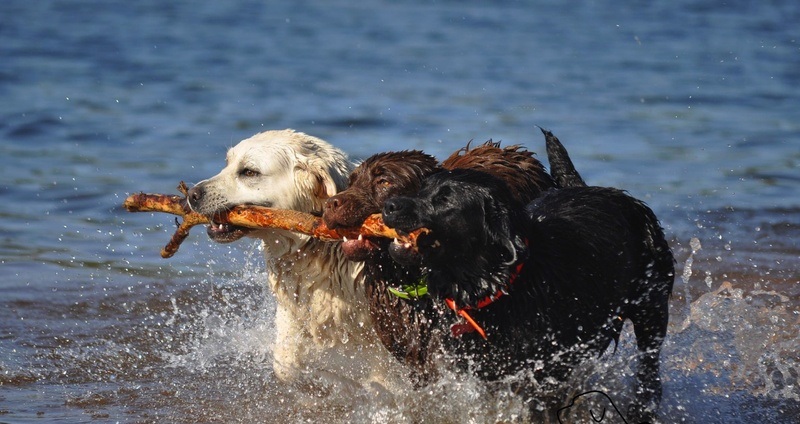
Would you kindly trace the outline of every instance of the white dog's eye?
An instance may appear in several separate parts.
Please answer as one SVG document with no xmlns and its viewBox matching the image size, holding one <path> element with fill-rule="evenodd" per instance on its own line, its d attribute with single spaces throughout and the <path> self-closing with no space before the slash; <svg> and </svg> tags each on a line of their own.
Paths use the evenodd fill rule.
<svg viewBox="0 0 800 424">
<path fill-rule="evenodd" d="M 249 177 L 254 177 L 260 175 L 260 173 L 259 172 L 249 168 L 243 168 L 239 173 L 240 176 Z"/>
</svg>

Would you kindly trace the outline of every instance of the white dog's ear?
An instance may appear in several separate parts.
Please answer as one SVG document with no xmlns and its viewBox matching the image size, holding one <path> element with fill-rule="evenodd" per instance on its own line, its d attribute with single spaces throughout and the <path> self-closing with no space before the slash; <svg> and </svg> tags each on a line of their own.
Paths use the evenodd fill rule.
<svg viewBox="0 0 800 424">
<path fill-rule="evenodd" d="M 318 172 L 320 170 L 315 170 L 316 172 L 312 172 L 315 178 L 316 183 L 314 188 L 314 192 L 315 196 L 323 200 L 329 198 L 337 193 L 337 188 L 335 183 L 329 174 L 325 172 Z"/>
<path fill-rule="evenodd" d="M 311 185 L 312 192 L 315 198 L 323 200 L 336 194 L 337 192 L 337 187 L 335 182 L 330 174 L 327 170 L 319 168 L 316 164 L 307 164 L 299 163 L 297 165 L 297 169 L 303 171 L 307 176 L 305 180 L 307 184 Z"/>
</svg>

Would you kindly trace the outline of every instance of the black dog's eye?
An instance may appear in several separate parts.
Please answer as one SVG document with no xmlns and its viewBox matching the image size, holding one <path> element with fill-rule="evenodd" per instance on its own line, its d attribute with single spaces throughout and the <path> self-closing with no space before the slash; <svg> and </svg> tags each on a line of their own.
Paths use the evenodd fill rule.
<svg viewBox="0 0 800 424">
<path fill-rule="evenodd" d="M 434 194 L 433 199 L 433 204 L 439 204 L 446 203 L 450 199 L 452 191 L 449 187 L 445 186 L 440 189 L 439 191 Z"/>
<path fill-rule="evenodd" d="M 376 181 L 376 185 L 380 188 L 387 188 L 391 186 L 392 184 L 393 183 L 389 180 L 385 178 L 380 178 Z"/>
<path fill-rule="evenodd" d="M 239 173 L 240 176 L 249 177 L 254 177 L 260 175 L 260 173 L 259 172 L 249 168 L 243 168 Z"/>
</svg>

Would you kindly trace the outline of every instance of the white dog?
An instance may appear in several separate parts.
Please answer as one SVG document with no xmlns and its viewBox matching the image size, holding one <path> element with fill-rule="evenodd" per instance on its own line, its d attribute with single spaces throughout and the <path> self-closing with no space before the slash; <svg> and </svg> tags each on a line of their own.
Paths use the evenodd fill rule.
<svg viewBox="0 0 800 424">
<path fill-rule="evenodd" d="M 374 331 L 359 276 L 363 263 L 347 261 L 342 255 L 338 243 L 323 242 L 304 235 L 277 229 L 252 230 L 213 222 L 208 228 L 208 235 L 217 242 L 230 242 L 245 236 L 261 239 L 263 243 L 270 285 L 277 302 L 276 325 L 276 339 L 274 343 L 274 372 L 279 379 L 290 382 L 303 382 L 340 389 L 353 384 L 384 383 L 400 374 L 397 363 L 383 346 Z M 346 186 L 347 177 L 353 166 L 344 153 L 322 140 L 293 130 L 263 132 L 243 141 L 228 151 L 226 166 L 219 174 L 199 183 L 189 191 L 189 203 L 194 210 L 213 219 L 216 214 L 237 205 L 248 204 L 320 214 L 325 200 Z"/>
</svg>

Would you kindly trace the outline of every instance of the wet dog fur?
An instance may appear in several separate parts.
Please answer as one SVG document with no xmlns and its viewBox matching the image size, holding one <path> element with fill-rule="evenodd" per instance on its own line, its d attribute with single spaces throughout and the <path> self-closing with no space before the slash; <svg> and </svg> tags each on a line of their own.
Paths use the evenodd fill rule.
<svg viewBox="0 0 800 424">
<path fill-rule="evenodd" d="M 553 179 L 531 152 L 517 145 L 503 147 L 491 140 L 476 147 L 467 146 L 455 152 L 439 165 L 433 157 L 419 151 L 407 151 L 380 153 L 365 160 L 351 173 L 347 189 L 327 200 L 323 218 L 330 228 L 358 226 L 368 215 L 381 212 L 386 199 L 417 192 L 426 177 L 446 169 L 470 168 L 488 172 L 507 182 L 520 202 L 528 202 L 554 186 Z M 385 239 L 363 237 L 357 240 L 350 240 L 342 244 L 346 256 L 351 259 L 365 261 L 365 286 L 371 314 L 378 335 L 384 344 L 400 361 L 409 366 L 411 374 L 417 384 L 424 384 L 438 373 L 432 357 L 438 350 L 440 335 L 436 333 L 441 313 L 429 297 L 403 299 L 391 294 L 388 288 L 418 284 L 423 277 L 423 271 L 419 264 L 400 264 L 392 259 L 388 250 L 391 244 Z"/>
<path fill-rule="evenodd" d="M 241 142 L 228 151 L 225 166 L 217 175 L 196 184 L 188 193 L 189 203 L 194 210 L 211 218 L 214 222 L 208 226 L 208 236 L 219 242 L 231 242 L 246 236 L 261 240 L 266 261 L 269 286 L 276 299 L 275 338 L 273 342 L 273 368 L 276 376 L 283 381 L 329 386 L 339 390 L 351 384 L 355 390 L 360 382 L 381 382 L 387 378 L 395 362 L 374 334 L 364 292 L 359 281 L 363 263 L 346 260 L 338 244 L 325 242 L 304 235 L 277 229 L 250 230 L 216 222 L 215 217 L 236 205 L 255 205 L 320 214 L 327 199 L 345 187 L 347 176 L 354 166 L 344 153 L 321 139 L 293 130 L 263 132 Z"/>
<path fill-rule="evenodd" d="M 444 339 L 444 349 L 479 376 L 491 380 L 517 373 L 539 360 L 545 365 L 537 370 L 541 377 L 565 378 L 572 366 L 587 357 L 601 355 L 612 341 L 618 340 L 624 320 L 632 320 L 639 354 L 637 400 L 632 411 L 634 417 L 651 417 L 660 399 L 659 357 L 668 322 L 668 302 L 674 279 L 674 260 L 657 218 L 649 207 L 623 192 L 612 188 L 577 186 L 552 190 L 527 205 L 516 200 L 504 182 L 490 175 L 472 170 L 454 170 L 430 175 L 416 195 L 386 200 L 383 214 L 386 224 L 406 232 L 425 226 L 431 233 L 418 239 L 418 253 L 427 272 L 428 291 L 438 303 L 451 298 L 459 309 L 472 308 L 468 313 L 487 331 L 486 341 L 476 331 Z M 400 261 L 405 261 L 402 248 L 391 250 Z M 496 300 L 477 310 L 478 303 L 489 297 Z M 450 323 L 461 325 L 453 312 Z"/>
</svg>

